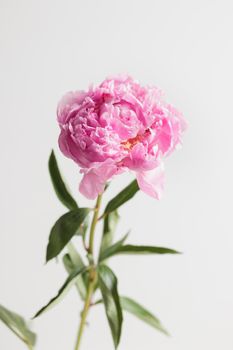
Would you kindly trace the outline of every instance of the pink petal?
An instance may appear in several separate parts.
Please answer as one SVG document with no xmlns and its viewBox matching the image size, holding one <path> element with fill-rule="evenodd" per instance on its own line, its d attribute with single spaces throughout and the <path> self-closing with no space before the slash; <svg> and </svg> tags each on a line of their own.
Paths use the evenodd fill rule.
<svg viewBox="0 0 233 350">
<path fill-rule="evenodd" d="M 137 181 L 140 189 L 147 194 L 152 197 L 156 199 L 160 199 L 162 195 L 164 188 L 164 183 L 165 179 L 164 172 L 164 167 L 162 163 L 161 165 L 152 170 L 139 172 L 136 175 Z"/>
<path fill-rule="evenodd" d="M 89 170 L 90 169 L 81 171 L 86 172 L 83 177 L 80 184 L 79 189 L 82 194 L 89 199 L 95 199 L 99 194 L 103 193 L 106 183 L 117 172 L 117 167 L 111 159 L 107 159 L 105 162 L 101 163 L 95 163 L 93 164 L 95 167 Z"/>
<path fill-rule="evenodd" d="M 85 154 L 82 150 L 78 149 L 76 144 L 74 142 L 71 137 L 66 131 L 62 130 L 61 129 L 61 134 L 60 132 L 58 143 L 59 143 L 59 147 L 63 154 L 67 157 L 72 159 L 78 164 L 83 167 L 87 167 L 89 164 L 88 160 L 86 159 Z"/>
<path fill-rule="evenodd" d="M 158 165 L 158 161 L 156 158 L 149 155 L 146 146 L 145 146 L 141 143 L 137 143 L 132 149 L 128 157 L 124 159 L 123 165 L 127 167 L 132 170 L 139 171 L 145 171 L 153 169 Z"/>
<path fill-rule="evenodd" d="M 74 106 L 77 106 L 81 104 L 87 94 L 85 91 L 78 91 L 72 92 L 73 91 L 69 92 L 62 97 L 58 105 L 57 110 L 57 118 L 60 125 L 65 124 L 67 120 L 67 115 L 71 108 L 74 108 Z"/>
<path fill-rule="evenodd" d="M 79 191 L 86 197 L 89 199 L 95 199 L 98 195 L 104 191 L 105 183 L 106 182 L 103 182 L 101 178 L 92 171 L 90 171 L 90 172 L 84 175 L 82 179 L 79 187 Z"/>
</svg>

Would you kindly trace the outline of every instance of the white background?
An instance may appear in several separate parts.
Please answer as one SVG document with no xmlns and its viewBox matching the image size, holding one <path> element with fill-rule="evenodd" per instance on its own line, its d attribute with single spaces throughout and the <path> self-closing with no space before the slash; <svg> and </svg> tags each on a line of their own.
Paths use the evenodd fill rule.
<svg viewBox="0 0 233 350">
<path fill-rule="evenodd" d="M 69 90 L 84 89 L 92 82 L 99 83 L 107 76 L 119 73 L 129 73 L 144 84 L 155 84 L 165 90 L 167 99 L 181 109 L 189 123 L 189 129 L 184 138 L 183 148 L 166 160 L 166 189 L 163 199 L 158 202 L 141 193 L 121 209 L 122 222 L 118 230 L 117 239 L 132 227 L 129 241 L 133 243 L 161 245 L 175 248 L 183 252 L 182 256 L 122 257 L 114 258 L 111 265 L 119 277 L 119 289 L 122 294 L 132 296 L 153 311 L 170 331 L 173 337 L 167 338 L 131 316 L 126 315 L 120 350 L 197 350 L 231 350 L 233 346 L 233 282 L 232 265 L 233 261 L 232 202 L 233 189 L 232 146 L 232 106 L 233 50 L 232 46 L 233 18 L 232 0 L 169 1 L 165 0 L 72 1 L 0 0 L 0 71 L 1 126 L 0 141 L 1 166 L 0 227 L 0 303 L 29 318 L 56 293 L 66 276 L 63 266 L 54 262 L 44 265 L 47 241 L 50 228 L 56 219 L 66 211 L 54 195 L 47 169 L 47 161 L 51 148 L 55 148 L 60 167 L 80 205 L 92 205 L 78 194 L 79 173 L 75 164 L 61 155 L 57 148 L 58 127 L 56 121 L 56 105 L 62 94 Z M 33 323 L 33 328 L 39 335 L 36 350 L 73 350 L 81 305 L 74 289 L 63 302 Z M 85 333 L 82 350 L 113 350 L 112 341 L 102 306 L 98 306 L 89 317 L 90 325 Z M 0 324 L 0 350 L 22 350 L 25 345 Z M 131 180 L 128 175 L 116 178 L 105 200 L 112 196 Z"/>
</svg>

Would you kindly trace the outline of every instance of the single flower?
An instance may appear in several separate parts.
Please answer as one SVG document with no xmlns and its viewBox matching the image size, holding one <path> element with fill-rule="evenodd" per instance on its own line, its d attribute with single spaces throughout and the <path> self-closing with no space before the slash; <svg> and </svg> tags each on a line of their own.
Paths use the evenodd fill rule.
<svg viewBox="0 0 233 350">
<path fill-rule="evenodd" d="M 116 175 L 129 170 L 135 173 L 140 189 L 154 198 L 159 199 L 163 190 L 164 182 L 164 172 L 163 159 L 172 152 L 181 141 L 182 134 L 186 127 L 186 123 L 178 110 L 164 101 L 162 91 L 155 87 L 144 87 L 127 75 L 109 78 L 96 87 L 90 87 L 88 91 L 69 92 L 63 97 L 58 106 L 57 115 L 61 131 L 59 138 L 59 146 L 64 155 L 74 160 L 80 166 L 83 177 L 79 188 L 81 193 L 89 199 L 95 199 L 104 189 L 106 183 Z"/>
</svg>

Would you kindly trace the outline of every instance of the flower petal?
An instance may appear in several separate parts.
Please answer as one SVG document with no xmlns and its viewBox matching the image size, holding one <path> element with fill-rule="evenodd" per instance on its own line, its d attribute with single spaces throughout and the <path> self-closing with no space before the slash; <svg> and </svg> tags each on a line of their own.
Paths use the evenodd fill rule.
<svg viewBox="0 0 233 350">
<path fill-rule="evenodd" d="M 125 166 L 132 170 L 139 171 L 145 171 L 153 169 L 158 165 L 158 159 L 154 156 L 149 155 L 146 146 L 145 147 L 142 143 L 138 143 L 133 146 L 133 147 L 128 157 L 125 158 L 123 162 L 124 166 Z"/>
<path fill-rule="evenodd" d="M 164 188 L 164 183 L 165 179 L 164 168 L 163 164 L 159 164 L 161 165 L 152 170 L 139 172 L 136 175 L 137 181 L 140 189 L 147 194 L 152 197 L 159 200 L 161 198 Z"/>
<path fill-rule="evenodd" d="M 104 191 L 105 183 L 106 182 L 103 182 L 101 178 L 92 171 L 90 171 L 90 172 L 84 175 L 82 179 L 79 187 L 79 191 L 86 197 L 89 199 L 95 199 L 98 195 Z"/>
<path fill-rule="evenodd" d="M 84 175 L 81 181 L 79 188 L 80 192 L 89 199 L 95 199 L 99 194 L 103 193 L 104 189 L 105 186 L 107 181 L 112 178 L 113 175 L 118 171 L 117 167 L 111 159 L 107 159 L 105 162 L 101 163 L 94 163 L 94 168 L 86 170 L 82 170 L 83 173 L 84 171 Z"/>
</svg>

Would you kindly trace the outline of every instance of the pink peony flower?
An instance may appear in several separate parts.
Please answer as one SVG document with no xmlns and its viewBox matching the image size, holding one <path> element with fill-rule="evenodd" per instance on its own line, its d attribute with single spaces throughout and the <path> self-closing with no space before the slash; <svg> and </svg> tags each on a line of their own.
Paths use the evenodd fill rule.
<svg viewBox="0 0 233 350">
<path fill-rule="evenodd" d="M 93 199 L 103 192 L 106 182 L 115 175 L 131 169 L 135 174 L 140 189 L 152 197 L 159 199 L 163 190 L 164 181 L 163 158 L 170 154 L 181 141 L 181 135 L 187 126 L 181 114 L 172 106 L 164 102 L 162 93 L 157 87 L 144 87 L 128 76 L 123 77 L 119 77 L 106 79 L 103 83 L 96 87 L 91 87 L 87 92 L 81 91 L 67 93 L 59 103 L 57 112 L 58 120 L 61 130 L 59 138 L 59 146 L 64 155 L 72 159 L 80 166 L 83 176 L 80 186 L 80 192 L 88 198 Z"/>
</svg>

